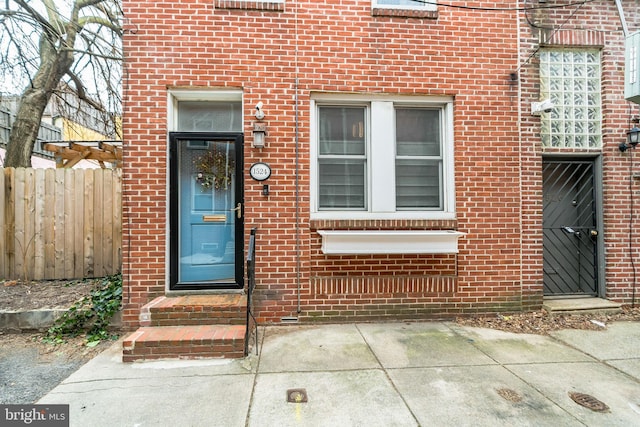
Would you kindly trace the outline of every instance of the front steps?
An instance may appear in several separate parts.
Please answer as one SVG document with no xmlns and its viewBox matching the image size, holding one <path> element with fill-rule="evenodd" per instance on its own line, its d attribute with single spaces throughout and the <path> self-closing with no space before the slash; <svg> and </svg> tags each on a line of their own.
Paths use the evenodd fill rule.
<svg viewBox="0 0 640 427">
<path fill-rule="evenodd" d="M 553 298 L 545 297 L 543 303 L 543 307 L 549 314 L 575 314 L 618 313 L 622 311 L 621 304 L 601 298 L 591 297 L 557 298 Z"/>
<path fill-rule="evenodd" d="M 125 339 L 123 343 L 123 362 L 165 359 L 236 358 L 244 358 L 247 326 L 247 297 L 243 294 L 217 294 L 209 295 L 160 296 L 143 307 L 140 314 L 140 328 Z"/>
</svg>

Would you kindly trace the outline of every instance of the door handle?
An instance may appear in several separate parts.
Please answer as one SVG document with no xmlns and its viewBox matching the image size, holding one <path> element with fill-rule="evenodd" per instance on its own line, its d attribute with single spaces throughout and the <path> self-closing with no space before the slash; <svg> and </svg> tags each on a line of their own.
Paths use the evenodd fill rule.
<svg viewBox="0 0 640 427">
<path fill-rule="evenodd" d="M 568 234 L 575 236 L 576 238 L 580 238 L 582 234 L 581 232 L 572 228 L 567 226 L 564 226 L 560 228 Z"/>
<path fill-rule="evenodd" d="M 237 218 L 242 218 L 242 203 L 237 203 L 237 205 L 236 207 L 231 209 L 231 211 L 235 211 L 236 213 Z"/>
</svg>

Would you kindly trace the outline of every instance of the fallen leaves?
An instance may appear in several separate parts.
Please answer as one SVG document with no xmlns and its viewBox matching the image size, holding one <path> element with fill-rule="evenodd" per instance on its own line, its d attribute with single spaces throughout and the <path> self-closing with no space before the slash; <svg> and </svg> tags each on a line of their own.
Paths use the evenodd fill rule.
<svg viewBox="0 0 640 427">
<path fill-rule="evenodd" d="M 614 321 L 640 321 L 640 307 L 624 307 L 621 313 L 602 314 L 560 314 L 550 313 L 544 310 L 524 313 L 497 314 L 485 316 L 456 318 L 456 322 L 460 325 L 496 329 L 510 332 L 546 335 L 553 331 L 564 329 L 605 330 L 606 325 Z"/>
</svg>

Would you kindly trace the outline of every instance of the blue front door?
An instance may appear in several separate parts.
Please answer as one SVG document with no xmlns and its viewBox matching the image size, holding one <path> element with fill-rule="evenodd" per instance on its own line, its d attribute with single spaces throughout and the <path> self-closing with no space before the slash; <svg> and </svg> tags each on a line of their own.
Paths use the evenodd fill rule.
<svg viewBox="0 0 640 427">
<path fill-rule="evenodd" d="M 241 151 L 242 135 L 208 134 L 185 134 L 171 134 L 171 233 L 171 264 L 170 273 L 172 289 L 202 289 L 242 287 L 242 216 L 243 212 L 242 199 Z"/>
</svg>

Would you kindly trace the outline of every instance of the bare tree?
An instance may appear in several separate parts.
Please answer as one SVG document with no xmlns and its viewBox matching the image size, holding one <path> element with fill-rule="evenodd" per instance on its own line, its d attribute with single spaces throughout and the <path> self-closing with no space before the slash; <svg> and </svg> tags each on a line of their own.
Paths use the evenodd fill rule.
<svg viewBox="0 0 640 427">
<path fill-rule="evenodd" d="M 44 110 L 54 95 L 62 105 L 81 107 L 83 102 L 103 113 L 112 129 L 105 133 L 113 135 L 119 127 L 117 120 L 121 105 L 122 15 L 121 0 L 4 0 L 6 8 L 0 11 L 0 80 L 5 82 L 5 91 L 8 81 L 22 87 L 15 118 L 9 138 L 5 162 L 6 167 L 31 167 L 31 156 Z M 69 102 L 69 91 L 82 102 Z"/>
</svg>

